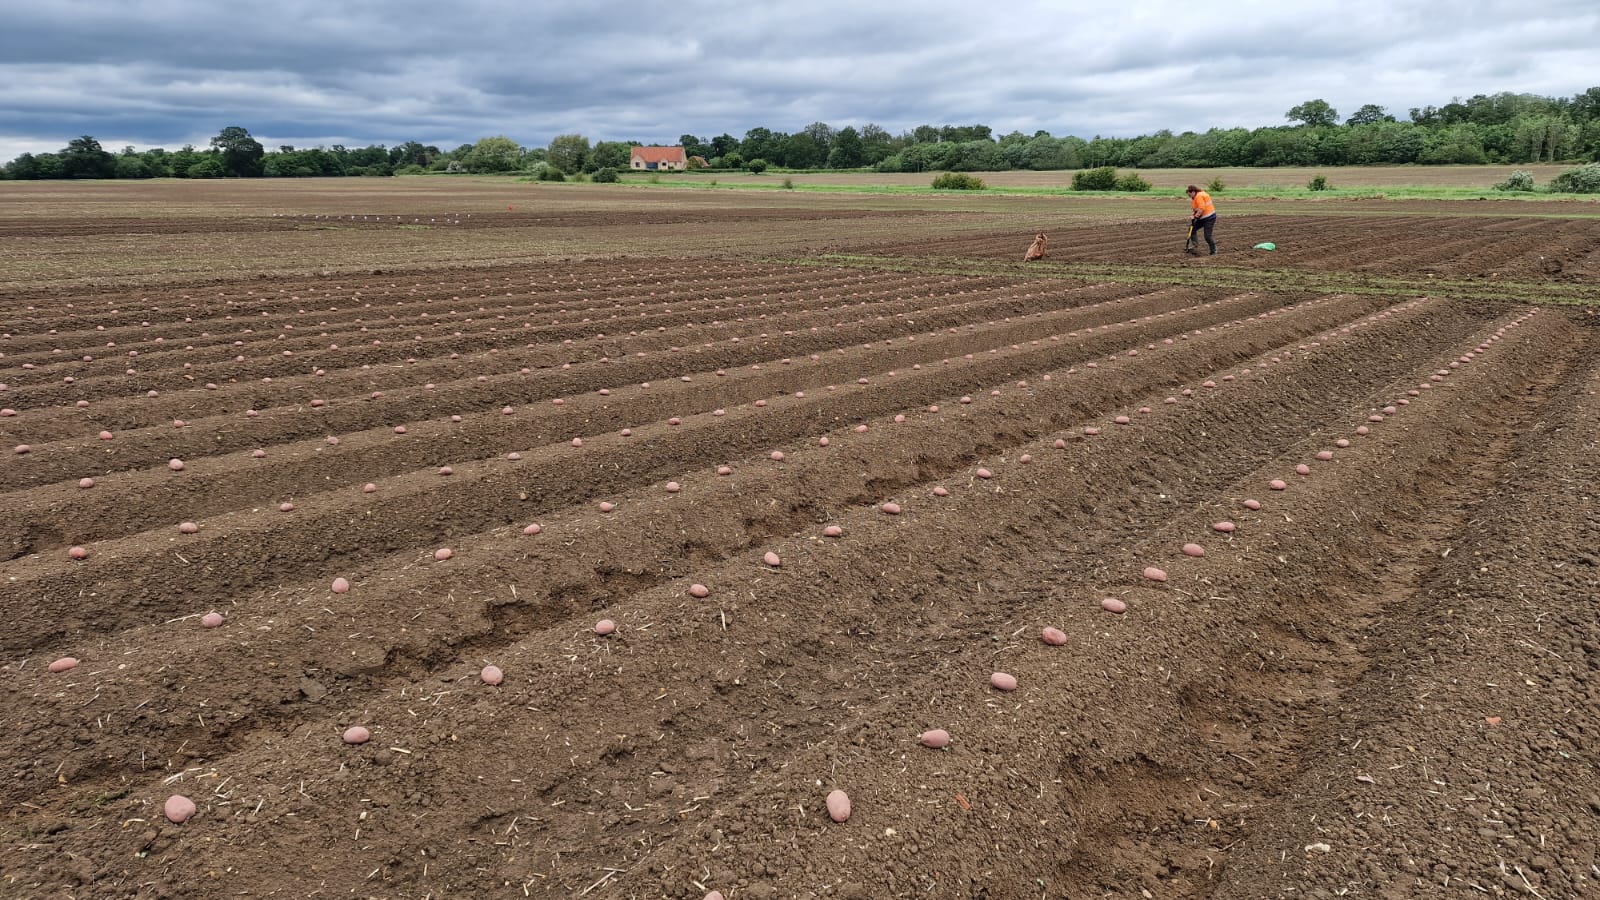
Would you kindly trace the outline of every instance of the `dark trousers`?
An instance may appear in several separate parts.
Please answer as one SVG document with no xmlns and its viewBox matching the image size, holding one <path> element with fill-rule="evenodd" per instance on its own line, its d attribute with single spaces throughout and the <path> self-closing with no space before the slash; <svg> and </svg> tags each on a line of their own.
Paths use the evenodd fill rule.
<svg viewBox="0 0 1600 900">
<path fill-rule="evenodd" d="M 1214 213 L 1204 218 L 1194 220 L 1194 227 L 1195 231 L 1203 231 L 1204 238 L 1208 245 L 1211 254 L 1215 254 L 1216 250 L 1216 244 L 1213 237 L 1213 232 L 1216 221 L 1216 214 Z"/>
</svg>

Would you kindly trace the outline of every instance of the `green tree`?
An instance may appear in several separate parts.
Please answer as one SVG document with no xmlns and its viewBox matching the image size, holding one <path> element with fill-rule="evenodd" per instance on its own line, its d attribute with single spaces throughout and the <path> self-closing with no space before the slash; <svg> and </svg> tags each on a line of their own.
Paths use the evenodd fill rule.
<svg viewBox="0 0 1600 900">
<path fill-rule="evenodd" d="M 17 180 L 39 180 L 42 176 L 38 157 L 30 153 L 23 153 L 7 164 L 6 169 L 9 176 Z"/>
<path fill-rule="evenodd" d="M 514 141 L 503 135 L 481 138 L 471 146 L 460 160 L 466 171 L 473 173 L 499 173 L 516 171 L 522 167 L 523 149 Z"/>
<path fill-rule="evenodd" d="M 826 159 L 831 152 L 837 133 L 832 127 L 822 122 L 814 122 L 804 127 L 800 133 L 808 136 L 817 146 L 819 164 Z"/>
<path fill-rule="evenodd" d="M 88 135 L 84 135 L 69 142 L 67 146 L 59 155 L 66 178 L 113 178 L 116 173 L 116 158 L 110 153 L 104 150 L 96 139 Z"/>
<path fill-rule="evenodd" d="M 137 155 L 124 155 L 116 158 L 115 163 L 115 177 L 119 179 L 141 179 L 153 177 L 143 157 Z"/>
<path fill-rule="evenodd" d="M 1570 100 L 1569 107 L 1573 119 L 1580 124 L 1600 119 L 1600 86 L 1596 86 L 1576 95 Z"/>
<path fill-rule="evenodd" d="M 869 165 L 875 165 L 891 155 L 895 150 L 893 137 L 885 129 L 878 125 L 869 123 L 861 129 L 861 140 L 863 155 L 863 162 Z"/>
<path fill-rule="evenodd" d="M 1429 130 L 1426 135 L 1424 148 L 1415 161 L 1427 164 L 1482 164 L 1488 160 L 1479 133 L 1481 127 L 1468 123 L 1454 125 Z"/>
<path fill-rule="evenodd" d="M 251 137 L 247 130 L 239 126 L 227 126 L 216 136 L 211 139 L 210 145 L 212 150 L 220 152 L 222 169 L 226 175 L 232 177 L 259 177 L 262 173 L 262 160 L 265 152 L 261 144 Z"/>
<path fill-rule="evenodd" d="M 1344 124 L 1351 126 L 1371 124 L 1382 122 L 1392 122 L 1396 121 L 1394 117 L 1388 114 L 1384 107 L 1374 104 L 1367 104 L 1360 107 L 1357 112 L 1348 118 Z"/>
<path fill-rule="evenodd" d="M 1321 99 L 1313 99 L 1291 108 L 1286 114 L 1286 119 L 1313 127 L 1322 127 L 1336 125 L 1338 118 L 1337 110 Z"/>
<path fill-rule="evenodd" d="M 827 165 L 831 168 L 855 168 L 863 165 L 866 161 L 864 148 L 860 135 L 854 127 L 848 126 L 836 132 L 827 159 Z"/>
<path fill-rule="evenodd" d="M 426 168 L 442 155 L 439 148 L 429 145 L 425 145 L 413 140 L 399 145 L 389 152 L 390 165 L 399 167 L 407 165 L 415 165 Z"/>
<path fill-rule="evenodd" d="M 1514 162 L 1547 162 L 1565 159 L 1577 147 L 1580 131 L 1578 127 L 1560 119 L 1549 116 L 1525 116 L 1514 121 L 1514 143 L 1513 148 Z"/>
<path fill-rule="evenodd" d="M 618 170 L 625 170 L 630 168 L 633 144 L 620 141 L 603 141 L 595 144 L 589 158 L 589 164 L 596 171 L 603 168 L 610 168 Z"/>
<path fill-rule="evenodd" d="M 707 158 L 724 157 L 729 153 L 737 151 L 740 145 L 738 140 L 729 134 L 725 133 L 712 138 L 708 147 L 709 154 Z"/>
<path fill-rule="evenodd" d="M 786 137 L 781 145 L 781 154 L 782 164 L 792 168 L 815 168 L 825 159 L 823 150 L 809 133 L 802 131 Z"/>
<path fill-rule="evenodd" d="M 697 156 L 708 157 L 710 146 L 695 135 L 689 134 L 684 134 L 679 137 L 678 143 L 683 147 L 686 156 Z"/>
<path fill-rule="evenodd" d="M 749 129 L 739 147 L 739 152 L 746 160 L 777 158 L 780 154 L 779 142 L 788 135 L 777 135 L 769 129 L 762 127 Z"/>
<path fill-rule="evenodd" d="M 215 154 L 207 154 L 184 170 L 186 177 L 195 179 L 206 178 L 223 178 L 227 173 L 225 166 L 219 155 Z"/>
<path fill-rule="evenodd" d="M 567 134 L 558 136 L 551 141 L 548 147 L 547 161 L 554 167 L 565 174 L 575 174 L 583 170 L 591 152 L 591 146 L 588 138 L 579 134 Z"/>
<path fill-rule="evenodd" d="M 744 167 L 753 174 L 761 175 L 768 167 L 768 161 L 758 158 L 749 160 Z"/>
</svg>

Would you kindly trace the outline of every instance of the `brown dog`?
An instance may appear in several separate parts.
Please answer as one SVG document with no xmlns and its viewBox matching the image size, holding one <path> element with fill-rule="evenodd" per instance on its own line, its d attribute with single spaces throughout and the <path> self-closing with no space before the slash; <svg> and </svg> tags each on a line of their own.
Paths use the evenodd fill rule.
<svg viewBox="0 0 1600 900">
<path fill-rule="evenodd" d="M 1024 261 L 1031 261 L 1043 258 L 1046 254 L 1046 248 L 1048 240 L 1046 233 L 1038 233 L 1025 254 Z"/>
</svg>

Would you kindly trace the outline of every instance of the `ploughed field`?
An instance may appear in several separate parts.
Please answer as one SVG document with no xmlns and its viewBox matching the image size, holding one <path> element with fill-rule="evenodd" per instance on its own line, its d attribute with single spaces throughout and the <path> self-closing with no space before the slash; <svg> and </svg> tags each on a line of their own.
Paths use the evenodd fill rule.
<svg viewBox="0 0 1600 900">
<path fill-rule="evenodd" d="M 5 731 L 0 895 L 23 897 L 957 897 L 1580 896 L 1600 889 L 1600 500 L 1600 316 L 1517 300 L 1592 300 L 1597 220 L 1441 215 L 1240 216 L 1216 260 L 1184 261 L 1171 219 L 1100 226 L 1040 203 L 1016 215 L 950 206 L 894 213 L 907 239 L 856 229 L 892 211 L 819 213 L 815 197 L 759 198 L 736 214 L 641 200 L 643 259 L 615 232 L 590 258 L 504 257 L 507 231 L 597 228 L 578 208 L 537 225 L 481 207 L 478 226 L 407 230 L 437 252 L 376 275 L 348 242 L 393 223 L 343 228 L 333 250 L 286 220 L 326 214 L 310 208 L 148 233 L 131 280 L 15 288 L 0 298 L 0 552 Z M 309 275 L 250 271 L 249 255 L 228 256 L 211 277 L 150 282 L 165 240 L 298 235 Z M 80 254 L 117 231 L 64 215 L 51 226 Z M 713 246 L 661 249 L 696 224 L 741 236 L 736 256 Z M 1042 264 L 1019 263 L 1032 231 L 1049 224 L 1057 242 Z M 1245 235 L 1287 235 L 1281 258 L 1239 251 Z M 629 192 L 597 191 L 607 216 L 623 220 Z"/>
</svg>

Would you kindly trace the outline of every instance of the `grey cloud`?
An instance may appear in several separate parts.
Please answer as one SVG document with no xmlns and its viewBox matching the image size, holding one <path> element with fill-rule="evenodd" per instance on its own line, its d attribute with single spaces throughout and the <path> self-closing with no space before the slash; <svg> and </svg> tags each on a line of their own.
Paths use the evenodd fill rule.
<svg viewBox="0 0 1600 900">
<path fill-rule="evenodd" d="M 1370 101 L 1401 115 L 1407 108 L 1500 89 L 1570 96 L 1597 81 L 1592 48 L 1600 44 L 1600 12 L 1590 0 L 1428 0 L 1399 4 L 1377 0 L 1197 3 L 1175 0 L 1075 8 L 1043 0 L 983 8 L 952 0 L 908 4 L 829 1 L 776 8 L 729 0 L 687 0 L 661 16 L 620 0 L 464 0 L 443 4 L 418 0 L 282 0 L 273 4 L 227 4 L 194 0 L 60 0 L 8 9 L 0 39 L 0 161 L 86 133 L 157 147 L 204 141 L 226 124 L 242 124 L 265 142 L 370 144 L 416 139 L 448 147 L 500 132 L 531 146 L 570 131 L 601 139 L 673 140 L 683 132 L 709 136 L 761 126 L 788 131 L 820 119 L 836 126 L 874 122 L 896 132 L 922 124 L 989 124 L 994 130 L 1112 135 L 1282 123 L 1285 109 L 1318 96 L 1347 113 Z"/>
</svg>

